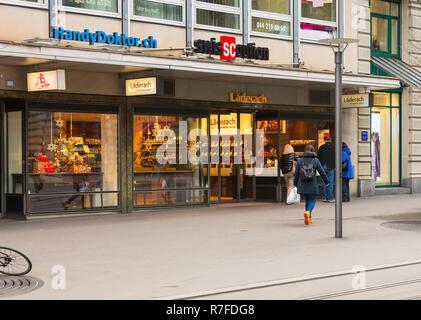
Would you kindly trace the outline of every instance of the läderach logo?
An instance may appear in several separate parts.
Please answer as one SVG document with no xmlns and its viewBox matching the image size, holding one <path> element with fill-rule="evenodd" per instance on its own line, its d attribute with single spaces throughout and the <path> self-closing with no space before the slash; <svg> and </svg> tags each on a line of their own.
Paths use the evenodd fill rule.
<svg viewBox="0 0 421 320">
<path fill-rule="evenodd" d="M 157 48 L 157 40 L 150 36 L 147 38 L 143 39 L 135 37 L 129 37 L 123 33 L 119 35 L 117 31 L 112 34 L 107 34 L 103 31 L 90 32 L 90 30 L 86 29 L 82 32 L 69 30 L 65 30 L 61 27 L 53 29 L 53 38 L 58 39 L 66 40 L 88 42 L 90 45 L 94 45 L 96 43 L 101 43 L 113 45 L 119 45 L 133 47 L 153 48 Z"/>
</svg>

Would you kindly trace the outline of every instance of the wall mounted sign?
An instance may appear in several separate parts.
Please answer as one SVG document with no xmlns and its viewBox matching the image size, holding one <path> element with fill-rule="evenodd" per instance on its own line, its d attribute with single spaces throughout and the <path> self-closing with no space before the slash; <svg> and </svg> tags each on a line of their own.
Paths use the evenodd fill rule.
<svg viewBox="0 0 421 320">
<path fill-rule="evenodd" d="M 214 55 L 219 55 L 221 60 L 229 60 L 233 61 L 237 58 L 249 59 L 262 60 L 269 60 L 269 49 L 262 47 L 256 47 L 254 43 L 251 43 L 247 45 L 236 44 L 236 38 L 229 36 L 221 36 L 218 43 L 214 37 L 210 41 L 206 40 L 195 40 L 193 44 L 194 44 L 194 52 L 198 53 Z"/>
<path fill-rule="evenodd" d="M 373 98 L 372 94 L 368 93 L 366 94 L 359 94 L 343 95 L 342 98 L 342 104 L 343 108 L 364 107 L 371 107 L 373 104 Z"/>
<path fill-rule="evenodd" d="M 15 88 L 15 80 L 6 80 L 6 88 Z"/>
<path fill-rule="evenodd" d="M 368 141 L 368 131 L 361 131 L 361 141 L 365 141 L 364 142 Z"/>
<path fill-rule="evenodd" d="M 61 27 L 54 27 L 53 32 L 53 38 L 58 39 L 77 41 L 87 42 L 91 45 L 94 45 L 96 43 L 101 43 L 113 45 L 119 45 L 131 47 L 157 48 L 157 40 L 150 36 L 145 39 L 134 37 L 129 37 L 123 33 L 119 35 L 117 31 L 112 34 L 107 34 L 102 31 L 97 31 L 93 33 L 86 29 L 82 32 L 69 30 L 65 30 Z"/>
<path fill-rule="evenodd" d="M 130 96 L 147 95 L 163 94 L 163 79 L 155 77 L 150 77 L 148 78 L 132 79 L 126 80 L 126 96 Z"/>
<path fill-rule="evenodd" d="M 241 93 L 234 93 L 232 91 L 229 95 L 229 101 L 232 102 L 252 103 L 262 104 L 267 103 L 267 97 L 262 94 L 258 96 L 249 96 L 245 93 L 239 94 Z"/>
<path fill-rule="evenodd" d="M 65 83 L 65 70 L 61 69 L 60 70 L 46 71 L 36 72 L 27 74 L 27 83 L 28 91 L 34 91 L 57 90 L 66 90 Z"/>
</svg>

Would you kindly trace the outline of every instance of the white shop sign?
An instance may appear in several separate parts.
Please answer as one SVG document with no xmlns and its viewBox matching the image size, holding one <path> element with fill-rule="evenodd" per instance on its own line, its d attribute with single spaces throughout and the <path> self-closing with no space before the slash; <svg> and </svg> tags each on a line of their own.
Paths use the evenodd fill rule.
<svg viewBox="0 0 421 320">
<path fill-rule="evenodd" d="M 59 69 L 60 70 L 47 71 L 43 71 L 31 73 L 27 73 L 27 86 L 29 92 L 34 91 L 58 90 L 66 90 L 65 81 L 65 70 Z"/>
</svg>

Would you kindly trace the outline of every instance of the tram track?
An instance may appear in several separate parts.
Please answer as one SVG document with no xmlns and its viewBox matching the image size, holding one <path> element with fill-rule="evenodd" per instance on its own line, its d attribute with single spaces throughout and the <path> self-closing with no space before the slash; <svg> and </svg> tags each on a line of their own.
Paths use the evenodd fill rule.
<svg viewBox="0 0 421 320">
<path fill-rule="evenodd" d="M 293 278 L 274 280 L 209 290 L 187 294 L 165 297 L 159 297 L 156 299 L 182 300 L 213 299 L 223 300 L 240 299 L 252 299 L 287 300 L 291 299 L 304 300 L 352 299 L 421 299 L 421 259 L 407 262 L 369 267 L 365 268 L 365 273 L 357 273 L 351 271 L 352 267 L 348 270 L 323 274 L 317 274 Z M 353 282 L 365 280 L 365 285 L 360 284 L 359 288 L 353 287 Z"/>
</svg>

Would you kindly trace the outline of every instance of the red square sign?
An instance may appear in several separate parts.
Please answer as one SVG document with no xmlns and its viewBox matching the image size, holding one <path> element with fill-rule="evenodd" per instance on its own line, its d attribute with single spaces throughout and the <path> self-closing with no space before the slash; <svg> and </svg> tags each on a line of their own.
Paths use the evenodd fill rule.
<svg viewBox="0 0 421 320">
<path fill-rule="evenodd" d="M 222 36 L 220 37 L 220 41 L 222 44 L 222 53 L 220 57 L 221 60 L 235 60 L 236 58 L 236 39 L 235 37 L 227 36 Z"/>
</svg>

